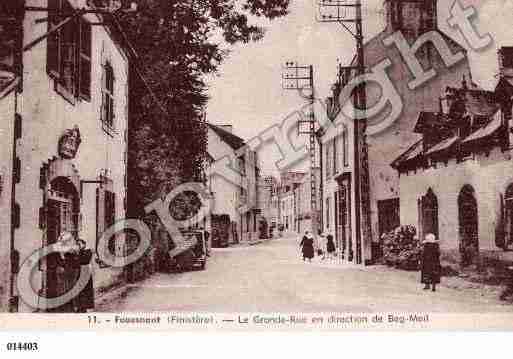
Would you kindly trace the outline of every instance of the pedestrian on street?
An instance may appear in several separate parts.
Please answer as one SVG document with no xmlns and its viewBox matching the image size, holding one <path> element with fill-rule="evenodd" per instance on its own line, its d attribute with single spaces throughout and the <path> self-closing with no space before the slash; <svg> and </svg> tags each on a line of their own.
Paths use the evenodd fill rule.
<svg viewBox="0 0 513 359">
<path fill-rule="evenodd" d="M 319 230 L 319 234 L 317 242 L 317 255 L 320 256 L 322 255 L 322 260 L 324 260 L 326 256 L 326 238 L 324 233 L 321 233 Z"/>
<path fill-rule="evenodd" d="M 327 237 L 326 250 L 328 254 L 328 257 L 331 261 L 333 258 L 333 254 L 336 250 L 336 249 L 333 236 L 332 234 L 328 234 Z"/>
<path fill-rule="evenodd" d="M 305 261 L 307 257 L 310 263 L 312 261 L 311 260 L 314 256 L 314 239 L 312 235 L 307 231 L 306 230 L 305 235 L 302 239 L 300 246 L 302 249 L 303 261 Z"/>
<path fill-rule="evenodd" d="M 423 243 L 422 241 L 421 268 L 421 283 L 425 284 L 423 290 L 429 290 L 431 284 L 432 292 L 436 291 L 436 284 L 440 283 L 441 272 L 440 255 L 440 251 L 439 244 L 435 235 L 430 233 L 425 236 Z"/>
</svg>

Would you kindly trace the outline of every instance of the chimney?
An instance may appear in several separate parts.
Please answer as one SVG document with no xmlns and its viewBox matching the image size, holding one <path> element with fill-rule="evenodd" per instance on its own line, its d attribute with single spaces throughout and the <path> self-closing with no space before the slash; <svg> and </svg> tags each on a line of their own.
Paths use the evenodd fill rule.
<svg viewBox="0 0 513 359">
<path fill-rule="evenodd" d="M 513 76 L 513 47 L 501 47 L 498 52 L 499 68 L 499 72 L 501 77 L 505 77 L 512 78 Z"/>
<path fill-rule="evenodd" d="M 218 124 L 220 125 L 216 125 L 216 126 L 221 128 L 230 133 L 233 133 L 233 127 L 232 125 L 224 124 Z"/>
</svg>

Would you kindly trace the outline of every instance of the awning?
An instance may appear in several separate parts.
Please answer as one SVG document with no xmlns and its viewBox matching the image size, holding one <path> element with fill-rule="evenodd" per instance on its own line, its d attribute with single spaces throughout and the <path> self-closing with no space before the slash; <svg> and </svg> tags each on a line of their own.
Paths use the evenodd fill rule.
<svg viewBox="0 0 513 359">
<path fill-rule="evenodd" d="M 466 143 L 478 140 L 484 138 L 485 138 L 493 134 L 500 128 L 502 123 L 500 115 L 496 115 L 494 119 L 485 126 L 479 129 L 470 135 L 462 141 L 462 143 Z"/>
<path fill-rule="evenodd" d="M 449 138 L 437 144 L 431 148 L 425 153 L 427 154 L 431 154 L 445 150 L 449 149 L 452 146 L 458 141 L 459 137 L 460 136 L 455 136 L 450 138 Z"/>
</svg>

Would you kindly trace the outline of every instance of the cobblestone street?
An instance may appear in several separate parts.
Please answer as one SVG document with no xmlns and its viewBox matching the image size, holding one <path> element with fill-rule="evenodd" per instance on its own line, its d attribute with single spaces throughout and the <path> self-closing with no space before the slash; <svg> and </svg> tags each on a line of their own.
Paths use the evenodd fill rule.
<svg viewBox="0 0 513 359">
<path fill-rule="evenodd" d="M 206 270 L 175 274 L 157 274 L 145 281 L 127 286 L 101 298 L 97 310 L 101 312 L 120 311 L 140 312 L 159 311 L 224 312 L 406 312 L 444 312 L 449 313 L 472 312 L 513 312 L 513 307 L 498 300 L 500 288 L 493 290 L 467 287 L 454 289 L 455 278 L 442 278 L 442 283 L 437 292 L 423 291 L 419 280 L 419 273 L 398 271 L 382 266 L 358 267 L 341 265 L 329 260 L 322 261 L 317 256 L 311 264 L 301 261 L 297 237 L 284 237 L 253 246 L 214 249 Z"/>
</svg>

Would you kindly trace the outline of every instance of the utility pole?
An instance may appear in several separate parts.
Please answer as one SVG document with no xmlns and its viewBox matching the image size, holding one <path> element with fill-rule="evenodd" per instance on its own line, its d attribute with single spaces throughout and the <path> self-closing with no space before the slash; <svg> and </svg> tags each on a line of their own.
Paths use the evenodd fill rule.
<svg viewBox="0 0 513 359">
<path fill-rule="evenodd" d="M 358 119 L 354 125 L 354 161 L 353 165 L 354 181 L 354 202 L 356 207 L 355 214 L 356 226 L 355 230 L 356 258 L 356 263 L 361 264 L 363 261 L 363 241 L 370 240 L 371 234 L 369 184 L 368 151 L 366 137 L 366 119 Z M 354 66 L 346 67 L 339 69 L 347 71 L 356 72 L 356 76 L 363 75 L 365 71 L 364 46 L 364 41 L 362 21 L 362 5 L 361 0 L 319 0 L 318 4 L 320 17 L 317 21 L 331 23 L 338 23 L 353 36 L 356 42 L 356 56 Z M 354 106 L 361 111 L 365 111 L 366 107 L 366 93 L 365 84 L 363 83 L 356 87 L 353 94 L 354 98 Z M 349 254 L 351 255 L 352 251 L 352 244 L 350 240 Z M 341 86 L 346 85 L 342 83 Z"/>
<path fill-rule="evenodd" d="M 318 223 L 317 204 L 317 194 L 315 156 L 315 114 L 314 103 L 315 99 L 314 88 L 314 81 L 313 79 L 314 73 L 312 65 L 303 66 L 292 62 L 286 62 L 284 72 L 282 77 L 283 83 L 283 88 L 287 90 L 295 90 L 300 92 L 301 96 L 307 99 L 310 105 L 310 111 L 307 119 L 300 119 L 298 122 L 298 135 L 303 134 L 309 135 L 309 140 L 310 174 L 310 197 L 311 201 L 310 205 L 311 215 L 311 228 L 314 238 L 317 238 Z M 305 124 L 308 126 L 306 130 L 301 127 Z M 306 95 L 303 91 L 307 91 Z"/>
</svg>

